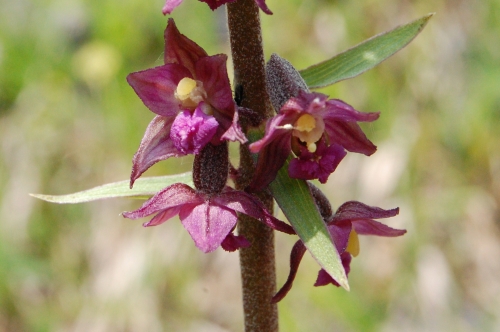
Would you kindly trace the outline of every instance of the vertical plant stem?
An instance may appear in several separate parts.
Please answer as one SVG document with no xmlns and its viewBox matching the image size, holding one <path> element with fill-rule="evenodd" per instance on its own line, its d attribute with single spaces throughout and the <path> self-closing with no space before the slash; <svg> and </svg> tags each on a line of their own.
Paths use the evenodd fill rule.
<svg viewBox="0 0 500 332">
<path fill-rule="evenodd" d="M 243 304 L 246 332 L 255 332 L 278 331 L 278 313 L 276 304 L 269 302 L 276 291 L 274 244 L 274 237 L 273 230 L 252 218 L 241 216 L 238 225 L 238 233 L 246 238 L 252 243 L 251 247 L 240 249 L 240 258 L 243 294 Z M 228 22 L 234 70 L 234 86 L 241 85 L 243 93 L 241 106 L 249 108 L 267 118 L 271 115 L 272 109 L 266 89 L 265 76 L 265 64 L 262 46 L 259 10 L 254 0 L 239 0 L 227 5 Z M 236 183 L 237 188 L 241 189 L 247 186 L 254 171 L 253 163 L 248 147 L 242 145 L 240 149 L 240 172 L 241 176 Z M 272 196 L 262 194 L 258 196 L 271 211 L 273 203 Z"/>
</svg>

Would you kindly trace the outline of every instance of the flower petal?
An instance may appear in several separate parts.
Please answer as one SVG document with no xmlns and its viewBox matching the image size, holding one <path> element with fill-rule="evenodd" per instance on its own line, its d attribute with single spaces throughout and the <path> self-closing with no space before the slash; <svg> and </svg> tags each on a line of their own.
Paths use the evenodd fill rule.
<svg viewBox="0 0 500 332">
<path fill-rule="evenodd" d="M 164 60 L 165 64 L 174 63 L 182 65 L 185 67 L 194 75 L 195 71 L 195 63 L 201 58 L 209 55 L 198 45 L 193 41 L 180 33 L 175 24 L 174 20 L 170 18 L 167 25 L 165 32 L 164 31 L 165 47 Z"/>
<path fill-rule="evenodd" d="M 156 226 L 161 224 L 173 217 L 179 214 L 180 208 L 179 206 L 175 206 L 177 207 L 168 208 L 159 212 L 149 221 L 144 223 L 143 226 L 145 227 Z"/>
<path fill-rule="evenodd" d="M 288 141 L 287 145 L 290 146 L 290 141 L 292 134 L 292 129 L 285 129 L 284 126 L 293 125 L 293 124 L 300 114 L 296 113 L 292 114 L 286 113 L 288 114 L 280 114 L 268 120 L 266 125 L 265 136 L 261 139 L 251 144 L 250 144 L 249 148 L 252 153 L 257 153 L 267 145 L 271 143 L 276 140 L 279 141 L 283 141 L 282 144 L 286 141 Z M 290 153 L 291 147 L 288 150 L 287 155 Z"/>
<path fill-rule="evenodd" d="M 187 205 L 187 206 L 192 208 L 192 206 L 203 203 L 203 199 L 196 194 L 195 190 L 184 184 L 180 183 L 176 183 L 162 190 L 156 194 L 150 199 L 145 202 L 139 209 L 129 212 L 124 212 L 122 215 L 127 218 L 132 219 L 136 219 L 145 217 L 155 213 L 159 212 L 158 216 L 154 218 L 149 222 L 144 225 L 147 226 L 152 226 L 157 225 L 176 215 L 180 208 Z"/>
<path fill-rule="evenodd" d="M 282 300 L 291 289 L 301 261 L 306 251 L 306 247 L 304 246 L 303 242 L 299 240 L 295 244 L 292 249 L 290 256 L 290 271 L 287 280 L 280 290 L 275 294 L 271 300 L 271 303 L 276 303 Z"/>
<path fill-rule="evenodd" d="M 170 137 L 174 143 L 175 147 L 183 154 L 197 154 L 212 138 L 216 132 L 219 125 L 215 118 L 204 114 L 198 106 L 192 115 L 190 111 L 184 111 L 178 114 L 173 123 L 171 128 Z"/>
<path fill-rule="evenodd" d="M 337 281 L 334 280 L 325 270 L 321 269 L 318 274 L 318 276 L 316 281 L 314 285 L 315 287 L 328 285 L 330 283 L 338 287 L 340 287 L 340 286 Z M 352 258 L 352 256 L 347 252 L 345 252 L 340 255 L 341 256 L 342 264 L 345 270 L 346 274 L 347 277 L 350 271 L 350 265 Z"/>
<path fill-rule="evenodd" d="M 183 225 L 194 241 L 196 246 L 202 251 L 206 253 L 211 252 L 218 248 L 237 223 L 237 218 L 236 212 L 221 206 L 215 204 L 209 199 L 202 204 L 198 205 L 193 208 L 182 208 L 179 215 Z"/>
<path fill-rule="evenodd" d="M 163 8 L 162 7 L 162 12 L 164 15 L 171 14 L 172 11 L 184 1 L 182 0 L 166 0 L 166 2 Z"/>
<path fill-rule="evenodd" d="M 207 95 L 206 102 L 215 108 L 216 112 L 229 119 L 232 121 L 236 106 L 233 96 L 227 72 L 227 55 L 223 54 L 218 55 L 202 57 L 196 62 L 195 69 L 195 75 L 196 79 L 202 82 Z"/>
<path fill-rule="evenodd" d="M 334 172 L 341 160 L 345 157 L 346 153 L 343 147 L 338 144 L 334 144 L 328 147 L 326 147 L 322 140 L 320 141 L 316 153 L 310 153 L 305 147 L 301 147 L 301 153 L 299 157 L 291 160 L 288 171 L 291 178 L 298 178 L 306 180 L 317 179 L 322 183 L 326 183 L 330 174 Z"/>
<path fill-rule="evenodd" d="M 374 153 L 377 149 L 375 145 L 369 140 L 356 122 L 332 121 L 325 121 L 325 131 L 330 141 L 342 145 L 346 150 L 364 154 L 368 156 Z"/>
<path fill-rule="evenodd" d="M 290 136 L 286 135 L 281 135 L 276 139 L 261 150 L 259 154 L 253 179 L 246 190 L 250 192 L 256 192 L 261 190 L 268 186 L 276 177 L 278 172 L 286 161 L 291 151 L 291 143 Z"/>
<path fill-rule="evenodd" d="M 347 221 L 341 221 L 343 222 L 333 223 L 327 225 L 328 230 L 330 234 L 338 252 L 342 253 L 347 249 L 349 237 L 352 229 L 352 223 Z"/>
<path fill-rule="evenodd" d="M 243 247 L 247 247 L 251 246 L 251 244 L 245 237 L 241 236 L 237 236 L 230 232 L 226 237 L 221 244 L 221 247 L 226 251 L 233 252 Z"/>
<path fill-rule="evenodd" d="M 296 112 L 300 114 L 307 113 L 312 114 L 321 113 L 324 108 L 325 108 L 327 99 L 328 97 L 325 95 L 320 93 L 310 92 L 304 90 L 300 90 L 297 97 L 290 98 L 283 106 L 280 111 L 280 114 L 287 113 L 292 111 Z"/>
<path fill-rule="evenodd" d="M 289 234 L 295 234 L 295 232 L 291 226 L 272 216 L 258 199 L 252 195 L 242 191 L 237 191 L 227 186 L 219 196 L 212 197 L 215 204 L 226 207 L 230 209 L 244 214 L 259 220 L 274 229 Z"/>
<path fill-rule="evenodd" d="M 386 210 L 376 207 L 369 206 L 360 202 L 354 201 L 348 201 L 340 206 L 337 210 L 333 218 L 329 223 L 335 223 L 343 221 L 353 221 L 363 219 L 376 219 L 393 217 L 399 213 L 399 208 L 392 209 Z"/>
<path fill-rule="evenodd" d="M 241 128 L 238 121 L 239 119 L 239 115 L 238 111 L 235 111 L 234 114 L 233 120 L 231 124 L 227 130 L 221 135 L 220 139 L 223 140 L 228 140 L 233 142 L 238 141 L 242 144 L 245 144 L 248 140 L 245 135 L 241 129 Z M 228 124 L 224 124 L 219 127 L 223 128 L 226 128 Z"/>
<path fill-rule="evenodd" d="M 179 110 L 179 102 L 174 95 L 178 84 L 181 79 L 187 77 L 191 78 L 191 74 L 186 67 L 176 64 L 167 64 L 165 65 L 137 72 L 132 73 L 127 76 L 127 80 L 144 104 L 154 113 L 167 117 L 176 116 Z"/>
<path fill-rule="evenodd" d="M 266 134 L 262 139 L 249 145 L 250 151 L 254 153 L 260 152 L 259 154 L 253 179 L 247 189 L 250 192 L 256 192 L 263 189 L 275 179 L 278 171 L 283 166 L 291 151 L 291 141 L 292 131 L 289 129 L 284 129 L 283 126 L 292 123 L 297 114 L 279 114 L 268 121 L 266 127 Z"/>
<path fill-rule="evenodd" d="M 376 120 L 380 117 L 380 112 L 375 112 L 367 113 L 358 111 L 348 104 L 340 100 L 336 99 L 331 99 L 326 101 L 326 103 L 323 117 L 325 121 L 332 120 L 340 121 L 363 122 L 371 122 Z"/>
<path fill-rule="evenodd" d="M 133 158 L 133 165 L 131 174 L 130 187 L 132 188 L 134 181 L 151 166 L 160 161 L 172 157 L 178 157 L 184 155 L 184 154 L 178 151 L 170 137 L 170 131 L 174 118 L 170 117 L 156 116 L 150 123 L 147 128 L 139 147 Z"/>
<path fill-rule="evenodd" d="M 356 220 L 352 222 L 353 227 L 359 235 L 372 235 L 388 237 L 395 237 L 404 235 L 406 232 L 406 230 L 396 229 L 390 227 L 386 225 L 371 219 L 359 219 L 361 220 Z"/>
<path fill-rule="evenodd" d="M 269 15 L 271 15 L 273 14 L 269 8 L 267 6 L 265 2 L 265 0 L 255 0 L 255 1 L 262 11 Z"/>
</svg>

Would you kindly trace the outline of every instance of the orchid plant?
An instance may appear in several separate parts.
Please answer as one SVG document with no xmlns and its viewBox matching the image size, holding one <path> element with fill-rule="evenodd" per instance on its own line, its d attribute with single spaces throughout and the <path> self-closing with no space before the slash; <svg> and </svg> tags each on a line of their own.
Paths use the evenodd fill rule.
<svg viewBox="0 0 500 332">
<path fill-rule="evenodd" d="M 298 72 L 291 63 L 274 53 L 266 65 L 262 49 L 259 10 L 272 15 L 264 0 L 202 0 L 213 10 L 226 3 L 235 78 L 231 84 L 227 71 L 227 54 L 209 55 L 194 41 L 179 32 L 173 18 L 169 18 L 165 32 L 164 65 L 131 73 L 126 79 L 144 105 L 156 115 L 147 128 L 133 159 L 130 179 L 65 196 L 32 195 L 54 203 L 80 203 L 102 198 L 135 196 L 149 198 L 138 210 L 122 213 L 125 218 L 138 219 L 155 215 L 143 226 L 157 226 L 177 215 L 198 248 L 205 253 L 214 251 L 219 247 L 227 251 L 240 250 L 246 331 L 274 331 L 278 329 L 276 304 L 290 291 L 302 257 L 307 250 L 318 262 L 320 269 L 315 286 L 334 285 L 349 289 L 347 277 L 351 259 L 359 254 L 358 234 L 392 237 L 404 235 L 406 230 L 394 229 L 376 220 L 392 217 L 400 213 L 398 208 L 386 210 L 354 201 L 343 203 L 334 214 L 326 196 L 309 181 L 314 180 L 325 183 L 349 151 L 369 156 L 376 152 L 376 147 L 363 132 L 357 122 L 372 122 L 379 118 L 380 112 L 360 112 L 344 101 L 311 91 L 358 75 L 378 64 L 408 44 L 425 26 L 431 14 L 372 38 L 332 58 Z M 289 276 L 284 285 L 276 293 L 273 238 L 275 230 L 298 238 L 291 251 Z M 194 154 L 193 172 L 173 176 L 141 178 L 144 172 L 158 162 L 173 157 L 181 157 Z M 229 163 L 228 141 L 240 143 L 240 164 L 238 169 Z M 166 0 L 162 14 L 171 14 L 183 0 Z M 272 212 L 273 201 L 277 202 L 289 222 L 277 219 Z M 228 186 L 228 179 L 232 180 L 234 187 Z"/>
</svg>

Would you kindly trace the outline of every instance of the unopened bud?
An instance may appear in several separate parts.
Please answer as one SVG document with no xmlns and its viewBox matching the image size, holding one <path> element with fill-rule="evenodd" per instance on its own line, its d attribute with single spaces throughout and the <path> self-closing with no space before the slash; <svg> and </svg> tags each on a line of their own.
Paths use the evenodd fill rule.
<svg viewBox="0 0 500 332">
<path fill-rule="evenodd" d="M 288 61 L 276 54 L 272 54 L 266 65 L 266 80 L 268 92 L 272 103 L 277 113 L 285 103 L 292 97 L 298 96 L 299 91 L 303 90 L 309 92 L 307 85 L 297 70 Z"/>
<path fill-rule="evenodd" d="M 308 185 L 311 193 L 315 201 L 317 207 L 324 221 L 327 222 L 333 217 L 333 211 L 330 203 L 328 199 L 321 190 L 311 183 L 307 182 Z"/>
</svg>

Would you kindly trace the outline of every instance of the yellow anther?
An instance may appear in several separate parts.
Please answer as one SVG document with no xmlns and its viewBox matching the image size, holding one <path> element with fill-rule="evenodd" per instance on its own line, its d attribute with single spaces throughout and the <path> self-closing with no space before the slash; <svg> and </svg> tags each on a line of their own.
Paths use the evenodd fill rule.
<svg viewBox="0 0 500 332">
<path fill-rule="evenodd" d="M 206 93 L 203 87 L 202 82 L 186 77 L 179 81 L 176 89 L 175 96 L 181 103 L 182 107 L 193 109 L 202 101 L 206 99 Z"/>
<path fill-rule="evenodd" d="M 314 152 L 315 150 L 315 146 L 313 151 L 309 150 L 312 148 L 311 144 L 316 142 L 320 139 L 323 134 L 325 126 L 322 118 L 316 118 L 311 115 L 306 113 L 300 116 L 295 123 L 294 128 L 293 135 L 299 138 L 302 142 L 306 142 L 308 146 L 309 151 Z"/>
<path fill-rule="evenodd" d="M 359 238 L 357 233 L 353 228 L 350 233 L 348 241 L 348 245 L 346 249 L 346 251 L 350 253 L 351 255 L 355 257 L 359 255 L 360 249 Z"/>
<path fill-rule="evenodd" d="M 190 78 L 186 77 L 185 76 L 178 84 L 176 91 L 176 97 L 181 100 L 185 100 L 190 97 L 190 94 L 196 86 L 196 81 Z"/>
<path fill-rule="evenodd" d="M 314 129 L 316 125 L 316 121 L 314 117 L 309 114 L 305 114 L 301 116 L 300 116 L 295 125 L 295 129 L 299 131 L 309 132 L 313 130 Z"/>
</svg>

